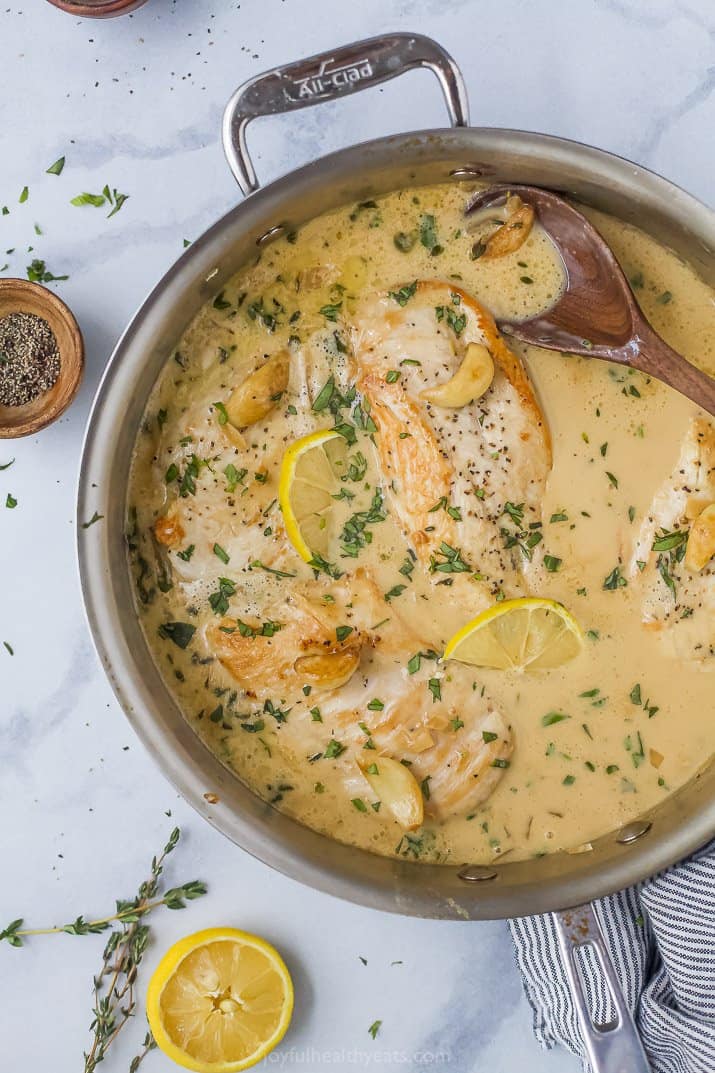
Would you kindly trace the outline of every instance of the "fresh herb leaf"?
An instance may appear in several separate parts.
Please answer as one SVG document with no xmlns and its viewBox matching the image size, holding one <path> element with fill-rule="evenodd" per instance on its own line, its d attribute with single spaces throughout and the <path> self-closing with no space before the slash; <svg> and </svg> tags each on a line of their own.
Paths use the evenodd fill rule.
<svg viewBox="0 0 715 1073">
<path fill-rule="evenodd" d="M 388 291 L 388 296 L 397 302 L 400 306 L 404 307 L 410 299 L 415 295 L 417 287 L 417 281 L 415 280 L 412 284 L 402 286 L 398 291 Z"/>
<path fill-rule="evenodd" d="M 319 309 L 319 313 L 325 317 L 327 321 L 336 322 L 342 306 L 342 300 L 334 304 L 326 304 Z"/>
<path fill-rule="evenodd" d="M 164 639 L 170 640 L 181 649 L 186 649 L 195 634 L 196 627 L 188 623 L 177 621 L 170 621 L 162 624 L 158 627 L 158 634 Z"/>
<path fill-rule="evenodd" d="M 218 589 L 209 595 L 209 603 L 211 608 L 215 614 L 225 615 L 228 611 L 229 604 L 228 599 L 236 593 L 236 587 L 233 581 L 227 578 L 219 577 L 218 582 Z"/>
<path fill-rule="evenodd" d="M 336 739 L 332 737 L 323 755 L 328 759 L 338 758 L 346 749 L 346 747 Z"/>
<path fill-rule="evenodd" d="M 605 590 L 613 591 L 627 585 L 627 579 L 622 575 L 620 566 L 616 566 L 607 576 L 604 580 L 602 588 Z"/>
<path fill-rule="evenodd" d="M 214 543 L 213 548 L 213 553 L 226 565 L 230 561 L 230 557 L 223 547 L 217 543 Z"/>
<path fill-rule="evenodd" d="M 542 727 L 548 727 L 567 720 L 571 718 L 568 714 L 553 711 L 542 716 L 541 723 Z"/>
</svg>

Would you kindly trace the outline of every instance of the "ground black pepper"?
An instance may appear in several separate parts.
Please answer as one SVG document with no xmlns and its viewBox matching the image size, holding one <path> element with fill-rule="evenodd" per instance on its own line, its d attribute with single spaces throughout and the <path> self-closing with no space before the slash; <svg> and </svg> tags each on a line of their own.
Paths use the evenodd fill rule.
<svg viewBox="0 0 715 1073">
<path fill-rule="evenodd" d="M 0 404 L 7 406 L 20 406 L 28 403 L 47 391 L 56 383 L 60 370 L 60 356 L 56 338 L 46 320 L 32 313 L 14 312 L 0 319 Z"/>
</svg>

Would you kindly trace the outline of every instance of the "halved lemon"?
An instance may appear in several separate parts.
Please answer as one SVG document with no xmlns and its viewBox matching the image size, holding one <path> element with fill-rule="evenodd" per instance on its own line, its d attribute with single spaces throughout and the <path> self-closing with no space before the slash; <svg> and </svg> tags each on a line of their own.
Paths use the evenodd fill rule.
<svg viewBox="0 0 715 1073">
<path fill-rule="evenodd" d="M 176 1063 L 197 1073 L 234 1073 L 254 1065 L 268 1054 L 284 1036 L 291 1019 L 294 997 L 292 981 L 282 958 L 272 946 L 257 936 L 233 928 L 212 928 L 190 935 L 173 945 L 162 958 L 153 975 L 148 988 L 146 1010 L 150 1027 L 159 1048 Z"/>
<path fill-rule="evenodd" d="M 337 502 L 333 497 L 340 492 L 340 477 L 347 472 L 347 446 L 345 438 L 333 429 L 323 429 L 301 438 L 288 447 L 282 459 L 279 483 L 279 501 L 287 534 L 298 554 L 307 562 L 314 558 L 316 553 L 326 558 L 329 550 L 332 527 L 332 516 Z"/>
<path fill-rule="evenodd" d="M 553 600 L 535 597 L 524 597 L 505 601 L 494 605 L 466 624 L 449 640 L 444 653 L 444 659 L 454 659 L 471 665 L 506 670 L 524 670 L 531 671 L 555 668 L 571 660 L 581 651 L 583 640 L 579 625 L 563 605 Z"/>
</svg>

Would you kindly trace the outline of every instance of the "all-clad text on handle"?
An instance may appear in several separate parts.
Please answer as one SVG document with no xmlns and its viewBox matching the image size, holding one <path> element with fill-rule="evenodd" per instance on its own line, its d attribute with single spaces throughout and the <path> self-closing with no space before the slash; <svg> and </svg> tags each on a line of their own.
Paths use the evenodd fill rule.
<svg viewBox="0 0 715 1073">
<path fill-rule="evenodd" d="M 423 67 L 435 72 L 443 91 L 451 124 L 465 127 L 468 123 L 468 102 L 461 72 L 449 54 L 433 40 L 421 35 L 397 33 L 364 40 L 268 71 L 245 83 L 236 90 L 225 109 L 223 121 L 223 145 L 231 169 L 244 194 L 252 193 L 259 185 L 246 144 L 246 127 L 256 117 L 283 113 L 340 97 L 386 81 L 414 68 Z"/>
</svg>

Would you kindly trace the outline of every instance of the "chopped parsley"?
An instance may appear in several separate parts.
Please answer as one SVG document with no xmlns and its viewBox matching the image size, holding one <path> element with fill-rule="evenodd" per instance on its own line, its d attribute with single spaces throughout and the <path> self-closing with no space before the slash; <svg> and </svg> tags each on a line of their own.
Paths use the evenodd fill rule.
<svg viewBox="0 0 715 1073">
<path fill-rule="evenodd" d="M 441 305 L 434 308 L 436 316 L 438 322 L 445 320 L 448 325 L 454 332 L 458 338 L 466 326 L 467 319 L 465 314 L 457 314 L 453 308 Z"/>
<path fill-rule="evenodd" d="M 223 471 L 226 478 L 226 492 L 231 495 L 238 485 L 242 483 L 247 474 L 247 470 L 243 468 L 238 470 L 233 463 L 229 463 Z"/>
<path fill-rule="evenodd" d="M 423 247 L 428 250 L 431 255 L 435 256 L 443 253 L 443 248 L 438 241 L 436 221 L 435 216 L 431 214 L 423 214 L 420 219 L 419 232 L 420 241 Z"/>
<path fill-rule="evenodd" d="M 230 561 L 230 557 L 223 547 L 217 543 L 214 543 L 213 552 L 225 565 Z"/>
<path fill-rule="evenodd" d="M 224 615 L 228 612 L 228 598 L 236 594 L 236 587 L 233 581 L 221 576 L 218 580 L 218 587 L 217 591 L 209 595 L 209 603 L 214 613 Z"/>
<path fill-rule="evenodd" d="M 328 759 L 338 758 L 346 749 L 346 747 L 336 739 L 331 739 L 323 755 Z"/>
<path fill-rule="evenodd" d="M 542 716 L 541 721 L 542 727 L 548 727 L 567 720 L 571 718 L 568 714 L 553 711 Z"/>
<path fill-rule="evenodd" d="M 410 299 L 415 295 L 417 287 L 417 282 L 416 280 L 411 284 L 402 287 L 397 291 L 388 291 L 388 296 L 398 303 L 400 306 L 404 307 Z"/>
<path fill-rule="evenodd" d="M 342 306 L 342 301 L 332 304 L 326 304 L 319 309 L 319 313 L 325 317 L 325 319 L 331 322 L 336 322 Z"/>
<path fill-rule="evenodd" d="M 435 554 L 430 556 L 430 561 L 429 572 L 433 573 L 437 572 L 450 574 L 454 573 L 471 572 L 472 569 L 462 556 L 461 549 L 454 548 L 442 541 L 439 551 Z"/>
<path fill-rule="evenodd" d="M 196 627 L 188 623 L 176 621 L 170 621 L 162 624 L 158 627 L 158 632 L 160 637 L 170 640 L 181 649 L 186 649 L 194 635 Z"/>
<path fill-rule="evenodd" d="M 256 559 L 251 561 L 249 565 L 249 569 L 260 569 L 279 578 L 292 578 L 297 575 L 293 572 L 288 572 L 273 568 L 265 564 L 260 560 Z"/>
<path fill-rule="evenodd" d="M 620 566 L 618 564 L 607 576 L 603 582 L 602 589 L 610 591 L 614 591 L 627 585 L 627 579 L 622 575 Z"/>
<path fill-rule="evenodd" d="M 346 521 L 339 538 L 341 551 L 345 557 L 357 558 L 360 550 L 372 542 L 373 536 L 368 527 L 385 520 L 386 516 L 381 488 L 377 488 L 373 495 L 369 510 L 356 512 Z"/>
</svg>

